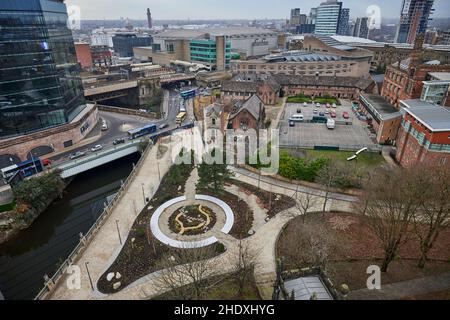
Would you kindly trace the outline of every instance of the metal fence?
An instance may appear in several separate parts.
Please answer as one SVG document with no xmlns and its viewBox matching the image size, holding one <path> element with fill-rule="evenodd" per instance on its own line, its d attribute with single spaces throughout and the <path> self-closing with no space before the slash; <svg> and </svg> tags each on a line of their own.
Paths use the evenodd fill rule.
<svg viewBox="0 0 450 320">
<path fill-rule="evenodd" d="M 280 144 L 280 148 L 291 149 L 308 149 L 319 150 L 334 149 L 340 151 L 356 151 L 360 150 L 364 148 L 368 148 L 368 151 L 374 153 L 378 153 L 382 152 L 382 146 L 373 144 L 374 145 L 357 145 L 335 144 L 330 144 L 324 145 L 312 143 L 297 143 L 295 146 L 291 145 L 286 145 Z"/>
<path fill-rule="evenodd" d="M 133 168 L 131 173 L 121 185 L 121 187 L 112 201 L 107 204 L 105 202 L 105 207 L 102 213 L 84 236 L 80 232 L 80 242 L 69 255 L 65 261 L 60 266 L 51 278 L 44 276 L 45 284 L 43 289 L 36 295 L 35 300 L 40 300 L 45 298 L 47 294 L 51 292 L 55 286 L 62 278 L 65 274 L 68 267 L 69 267 L 79 258 L 80 254 L 84 252 L 88 244 L 93 238 L 120 201 L 142 165 L 146 157 L 152 148 L 152 144 L 149 144 L 143 153 L 137 164 Z"/>
</svg>

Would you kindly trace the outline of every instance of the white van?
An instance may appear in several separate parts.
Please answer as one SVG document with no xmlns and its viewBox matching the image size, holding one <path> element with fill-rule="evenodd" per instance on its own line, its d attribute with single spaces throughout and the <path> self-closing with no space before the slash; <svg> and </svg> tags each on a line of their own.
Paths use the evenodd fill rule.
<svg viewBox="0 0 450 320">
<path fill-rule="evenodd" d="M 328 119 L 327 122 L 327 128 L 331 130 L 334 130 L 335 128 L 335 120 L 331 119 Z"/>
<path fill-rule="evenodd" d="M 304 116 L 301 114 L 296 114 L 292 115 L 289 119 L 291 121 L 298 122 L 302 122 L 304 120 Z"/>
</svg>

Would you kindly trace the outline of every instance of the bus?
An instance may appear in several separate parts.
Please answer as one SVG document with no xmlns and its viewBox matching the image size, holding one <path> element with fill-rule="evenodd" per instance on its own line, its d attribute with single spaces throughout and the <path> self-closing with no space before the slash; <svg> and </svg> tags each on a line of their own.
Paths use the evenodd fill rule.
<svg viewBox="0 0 450 320">
<path fill-rule="evenodd" d="M 128 131 L 128 135 L 130 140 L 133 140 L 139 137 L 140 137 L 154 133 L 157 131 L 157 127 L 155 124 L 151 124 L 144 127 L 138 128 Z"/>
<path fill-rule="evenodd" d="M 181 91 L 180 96 L 185 100 L 191 99 L 196 97 L 197 93 L 197 90 L 195 89 L 187 89 L 189 90 L 185 90 Z"/>
<path fill-rule="evenodd" d="M 44 171 L 45 164 L 37 157 L 34 157 L 30 159 L 21 163 L 12 165 L 8 167 L 1 169 L 1 174 L 3 178 L 7 181 L 13 177 L 18 173 L 24 178 L 29 177 L 33 175 Z"/>
<path fill-rule="evenodd" d="M 181 112 L 177 115 L 176 119 L 176 123 L 180 125 L 183 123 L 187 116 L 187 113 L 185 112 Z"/>
</svg>

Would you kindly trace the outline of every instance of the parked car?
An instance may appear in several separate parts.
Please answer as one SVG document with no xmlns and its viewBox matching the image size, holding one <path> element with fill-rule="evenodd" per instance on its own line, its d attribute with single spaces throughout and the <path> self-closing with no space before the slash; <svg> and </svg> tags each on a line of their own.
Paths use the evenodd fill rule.
<svg viewBox="0 0 450 320">
<path fill-rule="evenodd" d="M 314 114 L 318 114 L 318 110 L 316 107 L 313 111 Z"/>
<path fill-rule="evenodd" d="M 106 122 L 103 122 L 102 125 L 101 130 L 104 131 L 108 130 L 108 126 Z"/>
<path fill-rule="evenodd" d="M 332 108 L 337 108 L 337 106 L 334 102 L 332 105 Z"/>
<path fill-rule="evenodd" d="M 320 103 L 317 103 L 316 106 L 318 108 L 322 107 L 321 106 Z"/>
<path fill-rule="evenodd" d="M 307 107 L 307 103 L 305 101 L 303 104 L 304 107 Z"/>
<path fill-rule="evenodd" d="M 304 116 L 301 114 L 296 114 L 292 115 L 289 119 L 289 121 L 300 122 L 302 122 L 304 120 Z"/>
<path fill-rule="evenodd" d="M 76 152 L 70 155 L 69 158 L 70 160 L 74 160 L 82 157 L 86 155 L 86 153 L 84 152 L 79 151 L 77 152 Z"/>
<path fill-rule="evenodd" d="M 126 139 L 125 141 L 125 138 L 118 138 L 120 139 L 116 139 L 113 141 L 113 145 L 117 145 L 125 143 Z"/>
<path fill-rule="evenodd" d="M 327 109 L 325 112 L 325 114 L 330 114 L 330 111 Z"/>
<path fill-rule="evenodd" d="M 52 161 L 48 159 L 42 159 L 42 163 L 44 166 L 48 166 L 52 164 Z"/>
<path fill-rule="evenodd" d="M 303 113 L 302 112 L 302 111 L 299 107 L 297 110 L 298 115 L 299 114 Z"/>
<path fill-rule="evenodd" d="M 103 146 L 101 145 L 97 145 L 91 148 L 92 153 L 93 152 L 96 152 L 102 150 L 103 148 Z"/>
<path fill-rule="evenodd" d="M 349 119 L 350 117 L 348 112 L 343 112 L 343 118 L 345 119 Z"/>
<path fill-rule="evenodd" d="M 160 129 L 158 130 L 162 130 L 170 126 L 166 123 L 165 124 L 161 124 L 158 128 Z"/>
<path fill-rule="evenodd" d="M 291 127 L 295 127 L 295 121 L 290 120 L 289 122 L 289 126 Z"/>
<path fill-rule="evenodd" d="M 324 117 L 325 115 L 325 113 L 321 112 L 320 111 L 319 116 L 320 116 Z"/>
<path fill-rule="evenodd" d="M 336 118 L 337 115 L 335 111 L 332 111 L 331 113 L 331 117 L 334 118 Z"/>
</svg>

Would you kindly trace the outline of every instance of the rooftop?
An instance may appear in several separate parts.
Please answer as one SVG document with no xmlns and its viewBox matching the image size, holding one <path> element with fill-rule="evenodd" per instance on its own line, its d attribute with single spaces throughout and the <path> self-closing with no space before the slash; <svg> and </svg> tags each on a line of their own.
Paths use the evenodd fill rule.
<svg viewBox="0 0 450 320">
<path fill-rule="evenodd" d="M 376 112 L 381 116 L 382 120 L 386 120 L 396 118 L 401 116 L 401 113 L 391 104 L 385 100 L 382 96 L 374 94 L 366 94 L 361 93 L 360 95 L 362 99 L 366 101 Z"/>
<path fill-rule="evenodd" d="M 358 88 L 364 90 L 368 88 L 373 82 L 372 80 L 368 79 L 353 77 L 338 77 L 328 76 L 330 77 L 322 76 L 317 77 L 313 76 L 303 76 L 291 75 L 277 74 L 272 77 L 281 85 L 295 85 L 318 86 L 329 86 Z"/>
<path fill-rule="evenodd" d="M 285 284 L 286 291 L 290 294 L 293 290 L 295 296 L 295 300 L 310 300 L 315 293 L 315 295 L 317 300 L 334 300 L 322 282 L 319 277 L 304 277 L 300 278 L 286 281 Z"/>
<path fill-rule="evenodd" d="M 303 62 L 324 61 L 338 61 L 342 58 L 336 55 L 316 53 L 312 53 L 308 51 L 288 51 L 283 53 L 268 55 L 262 59 L 268 62 Z"/>
<path fill-rule="evenodd" d="M 231 27 L 227 28 L 213 28 L 191 29 L 175 29 L 167 30 L 155 35 L 156 38 L 179 39 L 188 39 L 201 38 L 208 34 L 215 36 L 227 36 L 231 37 L 244 36 L 255 35 L 270 34 L 277 35 L 276 31 L 260 28 Z"/>
<path fill-rule="evenodd" d="M 432 103 L 419 100 L 402 100 L 400 104 L 404 107 L 403 111 L 408 113 L 422 123 L 426 127 L 433 132 L 437 132 L 450 131 L 450 110 L 444 107 L 436 105 Z"/>
<path fill-rule="evenodd" d="M 450 81 L 450 72 L 431 72 L 433 73 L 429 73 L 429 74 L 433 79 L 433 80 Z"/>
</svg>

